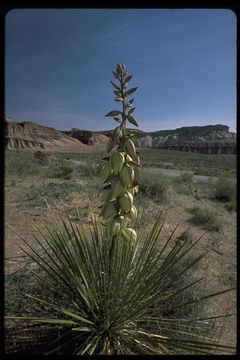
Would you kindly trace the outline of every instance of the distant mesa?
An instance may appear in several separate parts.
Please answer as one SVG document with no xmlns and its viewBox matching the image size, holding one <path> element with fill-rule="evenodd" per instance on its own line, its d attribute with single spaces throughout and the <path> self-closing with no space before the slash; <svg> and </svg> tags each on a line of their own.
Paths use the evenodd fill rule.
<svg viewBox="0 0 240 360">
<path fill-rule="evenodd" d="M 5 117 L 5 148 L 11 150 L 37 150 L 60 151 L 83 151 L 84 144 L 77 140 L 53 128 L 48 127 L 37 124 L 33 122 L 25 122 L 17 123 L 6 121 Z"/>
<path fill-rule="evenodd" d="M 105 147 L 108 140 L 112 133 L 112 130 L 100 131 L 92 131 L 74 128 L 68 131 L 61 131 L 29 121 L 16 123 L 12 121 L 10 117 L 6 116 L 4 120 L 5 128 L 5 148 L 11 150 L 34 150 L 57 151 L 81 151 L 94 150 L 105 151 Z M 214 125 L 183 127 L 172 130 L 162 130 L 151 132 L 146 132 L 136 129 L 131 129 L 131 132 L 135 134 L 135 143 L 137 147 L 146 148 L 157 148 L 182 151 L 206 153 L 211 154 L 236 154 L 236 134 L 229 131 L 229 126 L 218 124 Z"/>
</svg>

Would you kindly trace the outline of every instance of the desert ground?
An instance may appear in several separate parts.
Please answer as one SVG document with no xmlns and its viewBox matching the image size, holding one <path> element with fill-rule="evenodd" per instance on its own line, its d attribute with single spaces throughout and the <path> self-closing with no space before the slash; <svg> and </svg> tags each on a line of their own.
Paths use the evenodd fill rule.
<svg viewBox="0 0 240 360">
<path fill-rule="evenodd" d="M 212 291 L 236 287 L 236 155 L 212 155 L 183 153 L 156 149 L 140 149 L 142 172 L 140 190 L 135 199 L 137 208 L 143 213 L 139 227 L 143 233 L 147 233 L 161 210 L 167 216 L 162 236 L 163 239 L 179 223 L 176 236 L 180 236 L 183 231 L 190 227 L 190 242 L 204 234 L 197 246 L 197 251 L 208 251 L 200 268 L 207 278 L 208 288 Z M 13 229 L 31 244 L 33 240 L 33 234 L 37 234 L 37 227 L 42 229 L 46 224 L 51 226 L 52 219 L 44 199 L 53 207 L 63 208 L 63 201 L 73 220 L 76 216 L 76 208 L 81 209 L 86 229 L 90 221 L 91 207 L 94 213 L 98 215 L 100 202 L 98 195 L 102 185 L 99 175 L 104 147 L 88 146 L 81 152 L 56 152 L 46 153 L 45 160 L 35 159 L 32 152 L 5 151 L 5 194 L 4 198 L 5 214 L 5 243 L 4 247 L 5 265 L 5 308 L 7 313 L 11 312 L 21 314 L 26 310 L 21 287 L 21 278 L 26 272 L 29 265 L 29 260 L 20 247 L 24 247 L 24 243 Z M 235 290 L 212 299 L 210 312 L 219 314 L 236 313 L 236 295 Z M 236 317 L 232 316 L 227 319 L 222 332 L 222 338 L 232 344 L 236 345 Z M 7 326 L 7 334 L 6 348 L 10 352 L 17 348 L 18 341 L 14 344 L 13 337 L 15 324 Z M 212 222 L 197 219 L 198 209 L 203 209 L 211 215 Z M 218 180 L 223 177 L 222 189 L 223 195 L 217 196 Z"/>
</svg>

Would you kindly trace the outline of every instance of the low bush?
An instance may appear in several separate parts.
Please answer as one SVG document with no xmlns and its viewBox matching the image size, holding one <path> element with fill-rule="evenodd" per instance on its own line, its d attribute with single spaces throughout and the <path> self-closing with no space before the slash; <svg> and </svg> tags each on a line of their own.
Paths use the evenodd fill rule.
<svg viewBox="0 0 240 360">
<path fill-rule="evenodd" d="M 194 189 L 194 185 L 193 183 L 188 176 L 185 178 L 181 175 L 173 178 L 172 179 L 172 183 L 173 187 L 177 193 L 186 195 L 190 195 L 193 194 Z"/>
<path fill-rule="evenodd" d="M 180 178 L 183 182 L 188 183 L 192 183 L 193 181 L 193 175 L 192 173 L 184 172 L 180 174 Z"/>
<path fill-rule="evenodd" d="M 203 228 L 209 231 L 220 231 L 222 225 L 216 214 L 207 208 L 200 207 L 196 206 L 187 210 L 193 215 L 190 221 L 196 225 L 202 225 Z"/>
<path fill-rule="evenodd" d="M 62 159 L 59 161 L 54 162 L 51 166 L 50 165 L 46 171 L 46 173 L 47 177 L 52 178 L 62 178 L 67 179 L 71 178 L 72 172 L 73 174 L 74 169 L 73 165 L 67 160 L 66 159 Z"/>
<path fill-rule="evenodd" d="M 5 171 L 7 176 L 12 177 L 23 178 L 35 175 L 40 175 L 43 171 L 43 166 L 39 163 L 37 159 L 34 158 L 33 153 L 29 152 L 22 151 L 20 152 L 10 152 L 12 153 L 7 152 L 5 156 Z"/>
<path fill-rule="evenodd" d="M 98 162 L 83 162 L 78 164 L 77 164 L 75 168 L 75 172 L 76 176 L 88 177 L 92 178 L 90 177 L 100 176 L 101 166 Z"/>
<path fill-rule="evenodd" d="M 215 188 L 215 198 L 221 201 L 229 201 L 233 199 L 236 195 L 236 186 L 234 182 L 227 178 L 222 177 L 217 180 Z"/>
<path fill-rule="evenodd" d="M 237 207 L 236 203 L 236 199 L 233 199 L 231 200 L 225 204 L 225 207 L 229 212 L 236 211 L 236 207 Z"/>
<path fill-rule="evenodd" d="M 78 192 L 82 190 L 82 186 L 74 180 L 68 180 L 61 183 L 50 182 L 46 184 L 40 185 L 35 184 L 30 186 L 27 191 L 27 198 L 32 206 L 41 206 L 45 204 L 44 198 L 46 198 L 49 204 L 53 203 L 57 200 L 61 198 L 66 199 L 70 197 L 74 192 Z"/>
<path fill-rule="evenodd" d="M 169 177 L 165 176 L 157 169 L 145 168 L 146 169 L 141 169 L 140 174 L 140 189 L 143 193 L 147 195 L 151 195 L 158 198 L 159 200 L 164 201 L 168 201 L 171 195 L 171 180 Z"/>
</svg>

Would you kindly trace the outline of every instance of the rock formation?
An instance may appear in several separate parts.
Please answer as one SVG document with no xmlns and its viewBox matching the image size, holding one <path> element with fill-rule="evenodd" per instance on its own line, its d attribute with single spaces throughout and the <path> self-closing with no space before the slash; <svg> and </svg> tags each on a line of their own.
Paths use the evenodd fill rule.
<svg viewBox="0 0 240 360">
<path fill-rule="evenodd" d="M 9 117 L 5 117 L 5 149 L 22 149 L 68 151 L 84 151 L 93 147 L 104 148 L 112 131 L 90 131 L 73 128 L 69 131 L 59 131 L 53 128 L 44 126 L 31 122 L 13 123 Z M 236 134 L 229 131 L 229 127 L 225 125 L 216 125 L 187 127 L 183 127 L 173 130 L 163 130 L 152 132 L 146 132 L 136 129 L 131 129 L 131 132 L 135 134 L 136 138 L 135 142 L 136 146 L 147 148 L 149 147 L 182 151 L 196 152 L 212 154 L 236 154 Z"/>
<path fill-rule="evenodd" d="M 107 140 L 108 142 L 108 137 L 100 132 L 96 132 L 84 130 L 76 129 L 77 128 L 72 128 L 71 131 L 65 132 L 65 133 L 74 138 L 79 140 L 83 143 L 88 145 L 92 145 L 97 143 L 102 144 L 106 144 Z"/>
<path fill-rule="evenodd" d="M 236 154 L 236 134 L 232 132 L 229 132 L 229 127 L 225 125 L 216 125 L 199 126 L 189 127 L 184 127 L 173 130 L 165 130 L 141 134 L 137 135 L 140 136 L 136 142 L 137 147 L 149 147 L 183 151 L 198 152 L 202 153 L 217 154 L 223 153 L 228 154 Z"/>
<path fill-rule="evenodd" d="M 61 150 L 65 151 L 73 149 L 82 150 L 84 146 L 81 142 L 53 128 L 48 127 L 36 124 L 37 123 L 30 122 L 14 123 L 7 117 L 5 120 L 5 149 L 12 149 L 45 150 Z"/>
</svg>

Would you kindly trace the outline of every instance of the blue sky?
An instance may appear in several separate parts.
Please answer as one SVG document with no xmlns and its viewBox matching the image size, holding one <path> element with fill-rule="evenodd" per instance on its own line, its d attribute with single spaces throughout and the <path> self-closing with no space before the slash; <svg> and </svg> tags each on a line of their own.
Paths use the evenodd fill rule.
<svg viewBox="0 0 240 360">
<path fill-rule="evenodd" d="M 231 131 L 236 131 L 236 21 L 235 14 L 229 10 L 221 9 L 19 9 L 10 11 L 6 16 L 5 61 L 5 113 L 17 122 L 30 121 L 63 130 L 67 130 L 74 127 L 91 130 L 101 130 L 112 129 L 116 124 L 114 119 L 103 117 L 108 111 L 120 108 L 120 103 L 115 102 L 110 81 L 117 63 L 125 63 L 129 73 L 133 75 L 131 85 L 140 87 L 134 95 L 136 109 L 134 114 L 138 120 L 140 129 L 146 131 L 173 129 L 183 126 L 198 126 L 212 124 L 227 124 Z"/>
</svg>

